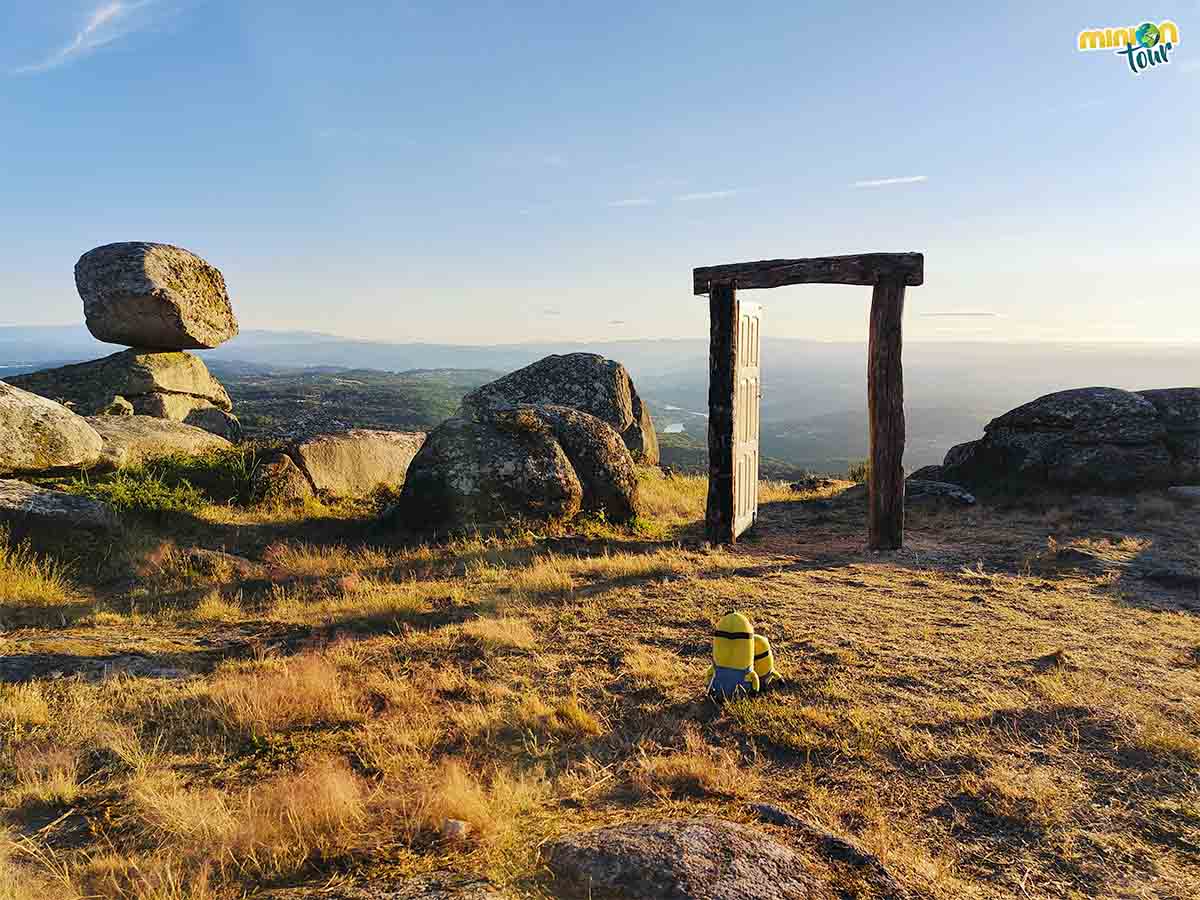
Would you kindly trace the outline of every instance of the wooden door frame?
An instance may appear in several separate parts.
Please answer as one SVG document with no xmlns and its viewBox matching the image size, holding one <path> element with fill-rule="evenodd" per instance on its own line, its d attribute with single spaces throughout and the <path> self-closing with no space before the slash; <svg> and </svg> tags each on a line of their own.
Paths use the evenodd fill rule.
<svg viewBox="0 0 1200 900">
<path fill-rule="evenodd" d="M 709 481 L 705 522 L 707 539 L 714 543 L 734 543 L 735 491 L 733 460 L 739 310 L 737 289 L 755 289 L 807 283 L 870 285 L 873 289 L 869 328 L 868 397 L 871 471 L 869 480 L 868 545 L 871 549 L 898 549 L 903 545 L 905 420 L 903 404 L 902 323 L 905 287 L 922 285 L 924 260 L 922 253 L 873 253 L 844 256 L 769 260 L 697 268 L 693 270 L 693 294 L 709 296 L 710 317 L 709 452 Z"/>
</svg>

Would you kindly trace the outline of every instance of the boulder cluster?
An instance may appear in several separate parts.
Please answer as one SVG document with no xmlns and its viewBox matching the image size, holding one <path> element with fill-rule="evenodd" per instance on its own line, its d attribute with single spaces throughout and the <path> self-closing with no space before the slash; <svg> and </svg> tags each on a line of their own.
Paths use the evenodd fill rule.
<svg viewBox="0 0 1200 900">
<path fill-rule="evenodd" d="M 141 415 L 185 423 L 236 442 L 241 430 L 228 395 L 199 358 L 185 351 L 215 347 L 238 334 L 238 327 L 221 272 L 189 251 L 163 243 L 127 242 L 105 245 L 85 253 L 75 266 L 75 282 L 83 303 L 86 325 L 96 339 L 130 348 L 101 359 L 9 378 L 9 384 L 62 403 L 83 416 Z"/>
<path fill-rule="evenodd" d="M 950 448 L 941 467 L 928 467 L 913 476 L 971 485 L 1011 486 L 1036 485 L 1071 487 L 1119 488 L 1190 484 L 1200 480 L 1200 388 L 1188 387 L 1132 392 L 1109 387 L 1088 387 L 1052 393 L 1017 408 L 989 422 L 982 438 Z"/>
<path fill-rule="evenodd" d="M 583 510 L 604 515 L 609 521 L 627 522 L 638 513 L 636 464 L 657 465 L 658 449 L 653 423 L 623 365 L 594 354 L 578 353 L 545 358 L 482 387 L 464 397 L 460 410 L 431 433 L 411 463 L 394 516 L 408 530 L 445 532 L 473 528 L 496 528 L 516 521 L 549 522 L 566 520 Z"/>
</svg>

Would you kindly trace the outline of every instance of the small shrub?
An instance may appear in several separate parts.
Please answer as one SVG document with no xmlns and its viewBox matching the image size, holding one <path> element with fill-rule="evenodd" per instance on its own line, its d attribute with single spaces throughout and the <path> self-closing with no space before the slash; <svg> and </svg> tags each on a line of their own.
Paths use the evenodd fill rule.
<svg viewBox="0 0 1200 900">
<path fill-rule="evenodd" d="M 848 479 L 856 483 L 864 483 L 869 480 L 871 471 L 871 465 L 869 460 L 859 460 L 850 463 L 847 473 Z"/>
</svg>

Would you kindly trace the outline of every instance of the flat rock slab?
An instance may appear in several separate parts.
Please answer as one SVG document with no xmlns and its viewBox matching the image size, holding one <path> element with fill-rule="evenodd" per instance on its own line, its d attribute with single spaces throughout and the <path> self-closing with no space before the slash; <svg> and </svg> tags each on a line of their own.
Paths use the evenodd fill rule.
<svg viewBox="0 0 1200 900">
<path fill-rule="evenodd" d="M 86 420 L 99 434 L 103 442 L 101 461 L 106 466 L 117 467 L 139 464 L 153 459 L 178 453 L 191 454 L 233 447 L 229 441 L 212 433 L 180 422 L 139 415 L 131 416 L 96 416 Z"/>
<path fill-rule="evenodd" d="M 98 359 L 12 377 L 9 382 L 23 389 L 60 402 L 70 402 L 81 416 L 96 414 L 119 395 L 129 402 L 137 412 L 147 413 L 140 406 L 153 401 L 149 398 L 160 395 L 207 400 L 211 405 L 227 411 L 233 407 L 225 388 L 212 376 L 200 357 L 184 352 L 159 352 L 130 349 Z"/>
<path fill-rule="evenodd" d="M 614 826 L 562 837 L 545 846 L 546 863 L 562 883 L 582 897 L 618 897 L 636 900 L 798 900 L 817 896 L 804 857 L 758 830 L 718 819 L 700 818 Z"/>
<path fill-rule="evenodd" d="M 100 246 L 84 254 L 75 266 L 75 282 L 83 303 L 87 327 L 98 340 L 135 347 L 169 350 L 214 348 L 238 334 L 238 327 L 221 272 L 193 253 L 173 245 L 145 242 L 126 242 Z"/>
<path fill-rule="evenodd" d="M 4 382 L 0 382 L 0 474 L 43 471 L 79 467 L 93 464 L 99 459 L 102 447 L 100 436 L 87 422 L 62 405 Z"/>
<path fill-rule="evenodd" d="M 351 497 L 364 496 L 379 485 L 398 485 L 404 482 L 410 464 L 424 443 L 427 435 L 423 432 L 405 432 L 363 429 L 353 429 L 341 433 L 312 436 L 296 445 L 291 455 L 310 480 L 315 489 L 338 495 Z"/>
<path fill-rule="evenodd" d="M 22 481 L 6 479 L 0 481 L 0 522 L 57 526 L 66 529 L 79 529 L 91 531 L 110 531 L 118 528 L 119 520 L 113 509 L 106 504 L 95 500 L 37 486 Z"/>
<path fill-rule="evenodd" d="M 386 884 L 373 885 L 317 886 L 280 889 L 252 895 L 252 900 L 505 900 L 504 894 L 499 893 L 487 880 L 445 872 L 437 872 Z"/>
<path fill-rule="evenodd" d="M 1200 485 L 1195 486 L 1175 486 L 1168 488 L 1167 495 L 1173 499 L 1189 503 L 1200 504 Z"/>
</svg>

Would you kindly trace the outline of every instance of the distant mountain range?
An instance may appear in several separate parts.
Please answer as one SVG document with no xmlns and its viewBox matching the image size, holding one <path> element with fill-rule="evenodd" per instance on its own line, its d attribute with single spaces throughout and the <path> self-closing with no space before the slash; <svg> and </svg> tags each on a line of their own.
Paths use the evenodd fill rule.
<svg viewBox="0 0 1200 900">
<path fill-rule="evenodd" d="M 223 346 L 200 354 L 220 378 L 274 374 L 269 383 L 285 391 L 291 373 L 335 372 L 348 369 L 404 373 L 407 377 L 372 386 L 405 397 L 413 384 L 436 384 L 439 398 L 487 379 L 488 371 L 507 372 L 553 353 L 593 351 L 624 362 L 649 405 L 660 430 L 679 425 L 688 437 L 703 440 L 707 402 L 707 341 L 701 339 L 535 343 L 483 346 L 363 341 L 310 332 L 247 330 Z M 909 424 L 907 463 L 911 467 L 939 461 L 949 445 L 980 436 L 984 423 L 1002 412 L 1049 392 L 1074 387 L 1101 385 L 1131 389 L 1200 385 L 1200 347 L 1139 345 L 948 343 L 909 343 L 905 348 L 905 390 Z M 767 337 L 763 347 L 763 454 L 819 470 L 837 470 L 866 454 L 865 391 L 866 345 Z M 0 327 L 0 376 L 104 356 L 120 348 L 94 341 L 83 326 L 7 327 Z M 426 416 L 445 411 L 448 399 L 423 399 Z M 441 370 L 441 376 L 413 378 L 417 370 Z M 289 389 L 304 390 L 304 378 Z M 376 395 L 372 406 L 386 399 Z"/>
</svg>

